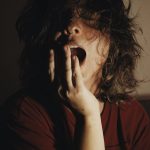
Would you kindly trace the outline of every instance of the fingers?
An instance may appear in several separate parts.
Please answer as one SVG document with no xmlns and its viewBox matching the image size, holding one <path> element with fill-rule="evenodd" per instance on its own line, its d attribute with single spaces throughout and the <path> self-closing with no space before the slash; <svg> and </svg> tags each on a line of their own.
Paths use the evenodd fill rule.
<svg viewBox="0 0 150 150">
<path fill-rule="evenodd" d="M 73 59 L 73 66 L 74 66 L 72 69 L 71 58 L 71 51 L 69 47 L 67 46 L 64 47 L 65 55 L 65 73 L 67 86 L 68 90 L 70 90 L 74 87 L 73 83 L 72 78 L 74 78 L 75 86 L 77 88 L 79 88 L 83 86 L 83 81 L 81 72 L 78 58 L 76 57 L 78 56 L 74 56 Z M 54 50 L 52 49 L 50 49 L 49 65 L 49 69 L 50 81 L 52 82 L 54 81 L 55 71 L 55 61 L 54 56 L 55 58 Z"/>
<path fill-rule="evenodd" d="M 71 59 L 71 51 L 69 47 L 67 46 L 64 47 L 64 48 L 66 60 L 65 61 L 66 78 L 67 86 L 68 89 L 72 89 L 73 86 L 72 81 L 72 74 Z"/>
<path fill-rule="evenodd" d="M 79 60 L 77 56 L 74 56 L 73 58 L 74 66 L 73 75 L 75 79 L 76 87 L 79 89 L 83 87 L 83 80 L 81 71 L 79 63 Z"/>
<path fill-rule="evenodd" d="M 54 55 L 54 50 L 52 49 L 50 49 L 50 53 L 49 62 L 49 69 L 50 81 L 53 82 L 55 73 L 55 68 Z"/>
<path fill-rule="evenodd" d="M 70 89 L 71 91 L 72 87 L 80 89 L 82 86 L 83 88 L 83 81 L 80 67 L 78 57 L 76 56 L 73 57 L 73 64 L 71 64 L 71 51 L 69 47 L 67 45 L 65 48 L 64 46 L 66 60 L 65 64 L 66 68 L 65 67 L 66 71 L 66 80 L 69 91 Z M 73 69 L 72 67 L 73 65 Z"/>
</svg>

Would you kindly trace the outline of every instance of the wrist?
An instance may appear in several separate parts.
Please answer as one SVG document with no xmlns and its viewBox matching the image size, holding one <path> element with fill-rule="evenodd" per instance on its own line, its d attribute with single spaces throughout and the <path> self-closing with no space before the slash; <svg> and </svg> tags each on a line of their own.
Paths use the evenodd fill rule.
<svg viewBox="0 0 150 150">
<path fill-rule="evenodd" d="M 100 119 L 101 121 L 101 117 L 99 112 L 98 114 L 96 114 L 88 116 L 84 116 L 83 120 L 84 118 L 84 122 L 90 123 L 94 123 L 99 121 Z"/>
<path fill-rule="evenodd" d="M 76 115 L 76 121 L 78 122 L 82 122 L 90 124 L 96 123 L 102 120 L 101 119 L 100 113 L 95 113 L 91 115 L 82 115 L 80 114 Z"/>
</svg>

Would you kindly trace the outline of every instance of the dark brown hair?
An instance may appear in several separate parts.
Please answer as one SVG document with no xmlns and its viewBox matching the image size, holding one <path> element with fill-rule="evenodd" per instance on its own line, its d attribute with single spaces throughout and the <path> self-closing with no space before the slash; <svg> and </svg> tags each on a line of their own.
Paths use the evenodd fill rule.
<svg viewBox="0 0 150 150">
<path fill-rule="evenodd" d="M 22 53 L 21 62 L 21 79 L 25 87 L 29 87 L 35 89 L 48 89 L 49 85 L 50 85 L 48 71 L 48 64 L 49 48 L 52 46 L 54 34 L 59 30 L 59 31 L 64 29 L 68 22 L 72 17 L 75 10 L 78 12 L 79 16 L 85 20 L 89 21 L 89 25 L 106 34 L 110 36 L 110 45 L 109 54 L 106 62 L 103 68 L 101 85 L 100 86 L 101 92 L 100 94 L 103 100 L 113 100 L 117 101 L 122 99 L 126 99 L 128 93 L 132 92 L 137 85 L 138 81 L 134 78 L 134 71 L 137 60 L 140 56 L 141 51 L 142 49 L 135 38 L 136 26 L 134 23 L 134 19 L 129 17 L 129 12 L 131 4 L 130 1 L 127 9 L 122 0 L 56 0 L 52 1 L 48 0 L 30 0 L 27 4 L 25 8 L 18 19 L 16 25 L 17 29 L 20 39 L 24 41 L 25 45 Z M 93 18 L 93 14 L 98 15 L 97 19 Z"/>
</svg>

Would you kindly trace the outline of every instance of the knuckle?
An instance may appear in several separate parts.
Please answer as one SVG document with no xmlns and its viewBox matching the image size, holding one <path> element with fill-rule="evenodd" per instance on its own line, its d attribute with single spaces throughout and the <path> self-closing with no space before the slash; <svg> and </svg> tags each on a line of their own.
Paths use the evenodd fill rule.
<svg viewBox="0 0 150 150">
<path fill-rule="evenodd" d="M 67 98 L 70 98 L 72 94 L 70 91 L 71 90 L 67 91 L 66 90 L 66 94 Z"/>
<path fill-rule="evenodd" d="M 72 76 L 75 78 L 77 78 L 77 73 L 75 71 Z"/>
<path fill-rule="evenodd" d="M 76 89 L 71 89 L 67 91 L 66 90 L 66 94 L 67 98 L 71 99 L 77 95 L 77 93 Z"/>
<path fill-rule="evenodd" d="M 74 68 L 75 72 L 78 72 L 79 71 L 78 67 L 76 67 Z"/>
<path fill-rule="evenodd" d="M 71 68 L 70 67 L 66 67 L 65 71 L 66 69 L 66 73 L 67 72 L 71 70 Z"/>
</svg>

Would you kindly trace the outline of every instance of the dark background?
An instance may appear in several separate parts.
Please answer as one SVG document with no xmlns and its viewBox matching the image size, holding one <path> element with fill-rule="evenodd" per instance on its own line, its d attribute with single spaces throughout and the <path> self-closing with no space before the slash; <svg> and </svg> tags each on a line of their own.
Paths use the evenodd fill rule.
<svg viewBox="0 0 150 150">
<path fill-rule="evenodd" d="M 0 21 L 1 19 L 0 26 L 0 103 L 3 101 L 10 95 L 18 89 L 19 89 L 20 85 L 18 77 L 19 71 L 18 66 L 18 62 L 21 51 L 22 44 L 19 41 L 15 28 L 15 24 L 17 17 L 18 16 L 19 16 L 21 10 L 24 4 L 25 0 L 1 0 L 0 3 Z"/>
<path fill-rule="evenodd" d="M 9 96 L 19 89 L 20 85 L 18 74 L 19 74 L 18 61 L 21 51 L 23 44 L 20 43 L 15 29 L 15 24 L 17 17 L 24 6 L 25 0 L 1 0 L 0 3 L 0 57 L 0 104 Z M 149 30 L 150 24 L 150 16 L 149 18 L 150 10 L 150 1 L 148 0 L 137 0 L 139 1 L 132 0 L 133 2 L 133 8 L 131 14 L 132 15 L 138 14 L 137 15 L 137 21 L 143 29 L 143 35 L 137 34 L 138 39 L 143 46 L 144 50 L 142 57 L 138 64 L 136 72 L 135 72 L 137 77 L 141 79 L 143 79 L 147 82 L 142 83 L 137 89 L 137 91 L 135 94 L 140 98 L 138 99 L 143 99 L 150 100 L 150 82 L 147 80 L 150 80 L 150 47 L 150 28 Z"/>
</svg>

